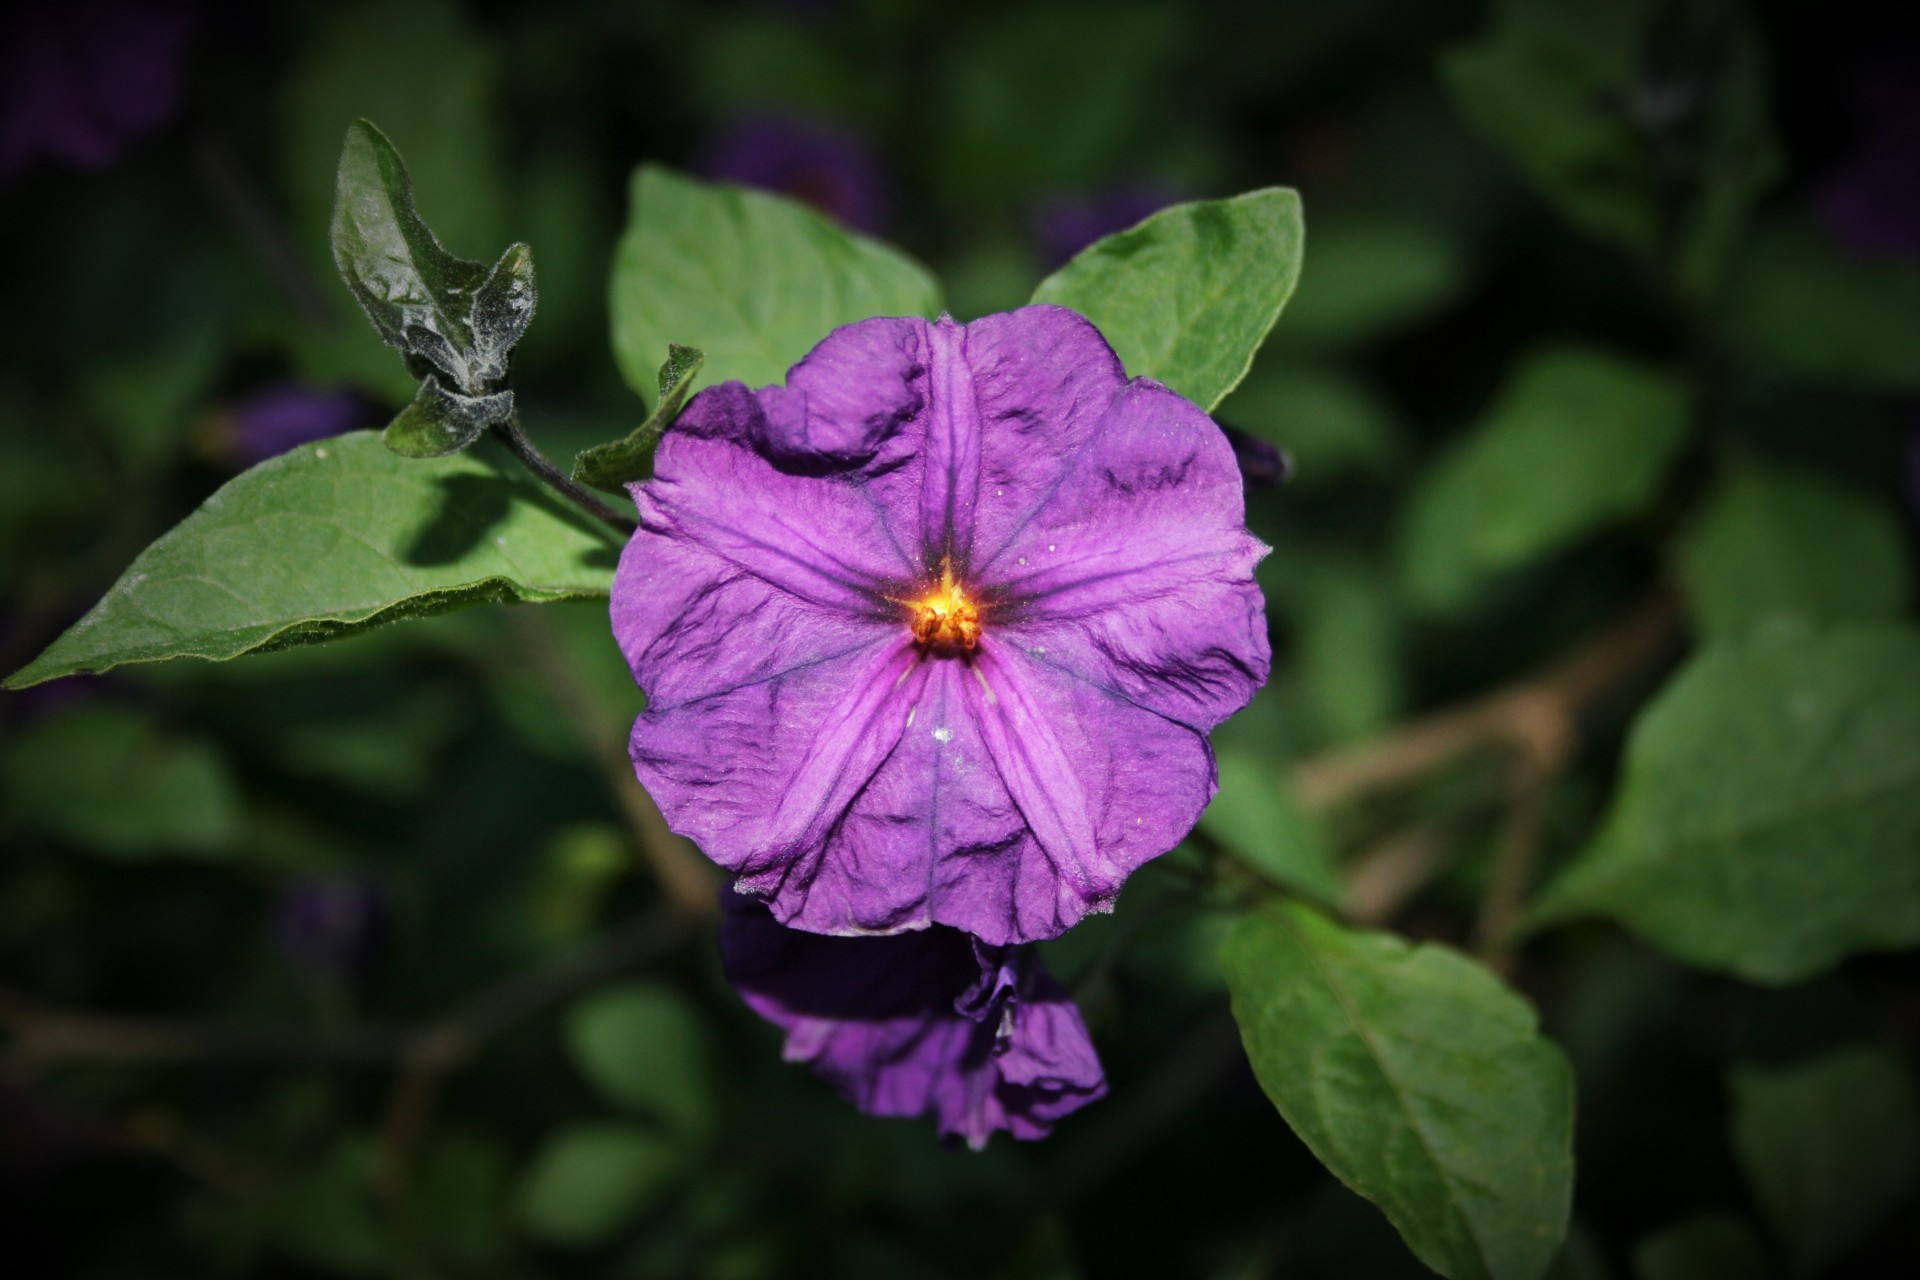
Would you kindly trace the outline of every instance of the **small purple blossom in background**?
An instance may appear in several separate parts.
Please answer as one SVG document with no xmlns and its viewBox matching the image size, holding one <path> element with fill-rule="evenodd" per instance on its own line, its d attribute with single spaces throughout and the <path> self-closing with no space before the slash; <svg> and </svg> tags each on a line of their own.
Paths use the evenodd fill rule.
<svg viewBox="0 0 1920 1280">
<path fill-rule="evenodd" d="M 1080 1012 L 1028 947 L 988 947 L 957 931 L 939 928 L 885 937 L 831 938 L 784 928 L 752 900 L 728 892 L 723 898 L 722 959 L 728 977 L 750 1008 L 785 1032 L 785 1058 L 807 1064 L 861 1111 L 883 1117 L 935 1116 L 941 1136 L 980 1150 L 997 1130 L 1021 1139 L 1043 1139 L 1059 1119 L 1105 1094 L 1105 1077 Z"/>
<path fill-rule="evenodd" d="M 1910 519 L 1916 531 L 1920 531 L 1920 425 L 1909 431 L 1907 442 L 1906 495 Z"/>
<path fill-rule="evenodd" d="M 1920 258 L 1920 77 L 1920 66 L 1881 66 L 1862 78 L 1856 108 L 1863 125 L 1851 159 L 1829 180 L 1818 198 L 1819 213 L 1839 242 L 1862 256 L 1890 255 Z"/>
<path fill-rule="evenodd" d="M 80 0 L 23 5 L 4 20 L 4 43 L 0 43 L 0 181 L 10 178 L 40 155 L 82 169 L 100 169 L 114 162 L 130 143 L 164 123 L 174 113 L 181 95 L 185 54 L 194 23 L 194 5 L 156 0 Z"/>
<path fill-rule="evenodd" d="M 231 402 L 224 413 L 223 451 L 243 466 L 251 466 L 303 444 L 370 425 L 374 418 L 371 405 L 361 396 L 349 390 L 310 387 L 290 382 L 263 387 Z"/>
<path fill-rule="evenodd" d="M 1168 186 L 1147 181 L 1122 184 L 1091 192 L 1052 196 L 1038 203 L 1030 218 L 1035 246 L 1047 271 L 1058 267 L 1101 238 L 1126 229 L 1183 198 Z"/>
<path fill-rule="evenodd" d="M 1269 442 L 1238 428 L 1222 423 L 1221 428 L 1231 446 L 1247 487 L 1251 489 L 1270 488 L 1286 480 L 1292 472 L 1292 459 L 1286 452 Z"/>
<path fill-rule="evenodd" d="M 1243 483 L 1228 440 L 1200 408 L 1150 379 L 1130 380 L 1095 326 L 1064 307 L 1033 306 L 971 322 L 878 318 L 836 329 L 773 388 L 720 384 L 695 396 L 660 443 L 653 480 L 633 487 L 641 522 L 622 557 L 612 593 L 612 628 L 648 701 L 629 743 L 637 774 L 672 823 L 790 926 L 826 934 L 888 933 L 947 924 L 997 945 L 1052 937 L 1113 902 L 1130 872 L 1174 846 L 1194 825 L 1217 785 L 1207 732 L 1247 703 L 1270 670 L 1265 612 L 1252 567 L 1268 550 L 1245 529 Z"/>
<path fill-rule="evenodd" d="M 873 234 L 883 229 L 889 201 L 888 184 L 873 151 L 851 132 L 827 123 L 765 112 L 737 117 L 712 139 L 696 167 L 704 177 L 770 191 L 807 203 L 848 226 Z"/>
<path fill-rule="evenodd" d="M 274 941 L 291 967 L 307 979 L 325 985 L 356 986 L 369 976 L 386 941 L 389 907 L 383 890 L 368 877 L 298 876 L 283 887 L 274 913 Z"/>
</svg>

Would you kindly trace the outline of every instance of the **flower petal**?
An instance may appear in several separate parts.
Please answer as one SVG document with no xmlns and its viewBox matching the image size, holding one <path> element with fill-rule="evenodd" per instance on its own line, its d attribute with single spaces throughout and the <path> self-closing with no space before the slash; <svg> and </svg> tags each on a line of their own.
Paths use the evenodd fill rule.
<svg viewBox="0 0 1920 1280">
<path fill-rule="evenodd" d="M 896 743 L 925 674 L 922 659 L 901 627 L 821 612 L 696 548 L 662 539 L 651 545 L 636 536 L 616 578 L 614 626 L 637 677 L 652 697 L 636 723 L 629 743 L 636 771 L 674 829 L 696 840 L 713 860 L 730 869 L 780 878 L 809 851 L 816 851 Z"/>
<path fill-rule="evenodd" d="M 868 615 L 922 576 L 915 536 L 917 507 L 896 498 L 890 506 L 871 484 L 875 473 L 898 468 L 898 458 L 878 463 L 872 454 L 888 447 L 896 454 L 913 449 L 912 441 L 899 439 L 901 423 L 920 412 L 923 371 L 912 348 L 912 329 L 892 328 L 878 335 L 850 325 L 823 342 L 793 373 L 789 386 L 755 393 L 735 382 L 709 388 L 695 396 L 660 443 L 652 481 L 633 487 L 642 525 L 640 536 L 689 541 L 798 598 L 825 609 Z M 886 359 L 862 381 L 845 374 L 844 363 L 877 352 Z"/>
<path fill-rule="evenodd" d="M 931 353 L 932 394 L 924 434 L 920 531 L 928 574 L 938 573 L 945 562 L 963 568 L 970 557 L 980 486 L 981 421 L 973 377 L 965 351 L 968 331 L 944 316 L 927 331 Z"/>
<path fill-rule="evenodd" d="M 723 900 L 721 951 L 726 975 L 752 1010 L 785 1032 L 784 1057 L 805 1063 L 868 1114 L 903 1117 L 933 1113 L 943 1136 L 959 1138 L 978 1150 L 997 1129 L 1024 1139 L 1045 1137 L 1059 1118 L 1106 1093 L 1104 1075 L 1083 1019 L 1064 991 L 1045 974 L 1032 950 L 985 959 L 964 933 L 941 928 L 883 937 L 834 938 L 783 928 L 747 899 L 729 893 Z M 982 988 L 996 990 L 996 1016 L 978 1020 L 957 1005 Z"/>
<path fill-rule="evenodd" d="M 1109 402 L 1127 384 L 1123 366 L 1093 324 L 1062 306 L 1039 305 L 985 317 L 967 325 L 965 347 L 979 429 L 980 470 L 967 575 L 976 581 L 1000 558 L 1010 538 L 1053 500 L 1054 492 L 1076 464 L 1076 459 L 1102 435 Z"/>
<path fill-rule="evenodd" d="M 1210 419 L 1195 406 L 1153 382 L 1135 381 L 1113 399 L 1100 434 L 989 569 L 989 591 L 1000 602 L 992 622 L 998 635 L 1030 654 L 1141 705 L 1204 732 L 1244 706 L 1268 675 L 1270 661 L 1263 602 L 1251 570 L 1268 549 L 1245 530 L 1242 484 L 1230 446 Z"/>
</svg>

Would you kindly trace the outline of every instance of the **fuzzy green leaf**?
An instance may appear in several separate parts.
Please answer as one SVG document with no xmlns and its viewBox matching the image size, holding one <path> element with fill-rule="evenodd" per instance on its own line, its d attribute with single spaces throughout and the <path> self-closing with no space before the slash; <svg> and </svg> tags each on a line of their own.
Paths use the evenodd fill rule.
<svg viewBox="0 0 1920 1280">
<path fill-rule="evenodd" d="M 1634 514 L 1651 502 L 1686 430 L 1686 404 L 1678 382 L 1667 375 L 1597 350 L 1557 347 L 1533 353 L 1509 377 L 1483 421 L 1426 474 L 1412 496 L 1401 532 L 1402 577 L 1415 603 L 1439 612 L 1471 604 L 1492 580 L 1566 546 L 1608 523 Z"/>
<path fill-rule="evenodd" d="M 1244 918 L 1226 943 L 1224 959 L 1234 1010 L 1255 1075 L 1286 1121 L 1337 1177 L 1380 1207 L 1423 1263 L 1453 1280 L 1533 1280 L 1546 1272 L 1567 1229 L 1572 1183 L 1572 1077 L 1562 1053 L 1539 1035 L 1533 1010 L 1482 967 L 1443 946 L 1410 944 L 1389 934 L 1349 931 L 1301 904 L 1272 904 Z"/>
<path fill-rule="evenodd" d="M 1920 938 L 1920 733 L 1920 633 L 1896 626 L 1817 632 L 1795 628 L 1709 649 L 1692 660 L 1641 715 L 1628 744 L 1622 782 L 1599 836 L 1545 891 L 1531 916 L 1534 927 L 1589 913 L 1609 916 L 1680 959 L 1766 984 L 1808 979 L 1855 952 L 1900 949 Z"/>
<path fill-rule="evenodd" d="M 658 396 L 650 416 L 624 439 L 585 449 L 575 457 L 572 479 L 607 492 L 624 495 L 628 483 L 645 478 L 650 473 L 650 460 L 660 437 L 679 414 L 705 361 L 704 353 L 694 348 L 670 343 L 668 360 L 659 367 Z"/>
<path fill-rule="evenodd" d="M 646 164 L 632 176 L 629 220 L 615 256 L 610 298 L 614 354 L 630 386 L 645 399 L 654 398 L 658 353 L 681 342 L 705 352 L 705 381 L 738 380 L 754 387 L 782 382 L 788 369 L 837 326 L 877 316 L 934 315 L 940 310 L 939 287 L 923 267 L 889 245 L 848 231 L 803 205 L 765 193 L 700 182 L 661 167 Z"/>
<path fill-rule="evenodd" d="M 531 252 L 525 244 L 511 245 L 492 268 L 447 253 L 415 209 L 406 166 L 388 139 L 371 123 L 361 119 L 348 130 L 340 160 L 331 236 L 337 268 L 384 342 L 402 352 L 416 377 L 440 376 L 449 389 L 468 396 L 488 395 L 503 389 L 511 353 L 531 319 L 537 300 Z"/>
<path fill-rule="evenodd" d="M 1904 613 L 1909 592 L 1904 534 L 1896 517 L 1872 496 L 1808 471 L 1748 464 L 1728 472 L 1680 548 L 1679 568 L 1697 630 L 1710 639 L 1735 639 L 1782 618 L 1815 624 L 1896 619 Z"/>
<path fill-rule="evenodd" d="M 186 656 L 217 660 L 353 634 L 379 624 L 481 603 L 563 600 L 606 595 L 620 548 L 609 533 L 541 488 L 491 448 L 427 462 L 405 461 L 385 449 L 374 433 L 358 432 L 284 453 L 230 481 L 187 518 L 143 552 L 95 607 L 4 686 L 19 689 L 62 676 Z"/>
<path fill-rule="evenodd" d="M 1299 196 L 1290 189 L 1266 188 L 1228 199 L 1177 204 L 1090 246 L 1036 287 L 1032 301 L 1067 306 L 1094 322 L 1119 355 L 1129 375 L 1156 379 L 1209 411 L 1237 386 L 1293 293 L 1300 274 L 1304 232 Z"/>
</svg>

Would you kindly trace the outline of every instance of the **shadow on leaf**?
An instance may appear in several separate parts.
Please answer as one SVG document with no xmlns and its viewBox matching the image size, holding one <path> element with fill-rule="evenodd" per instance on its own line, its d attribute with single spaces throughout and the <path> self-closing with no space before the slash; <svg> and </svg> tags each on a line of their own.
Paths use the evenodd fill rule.
<svg viewBox="0 0 1920 1280">
<path fill-rule="evenodd" d="M 507 521 L 515 504 L 536 505 L 558 520 L 600 539 L 604 543 L 580 554 L 580 563 L 588 568 L 612 568 L 618 564 L 620 549 L 594 519 L 544 489 L 500 475 L 462 474 L 440 477 L 441 500 L 435 512 L 421 527 L 401 553 L 405 563 L 423 568 L 454 564 L 473 553 L 496 527 Z"/>
<path fill-rule="evenodd" d="M 441 501 L 432 518 L 425 522 L 402 553 L 406 563 L 424 567 L 452 565 L 474 551 L 492 528 L 506 520 L 512 502 L 523 495 L 505 479 L 494 476 L 463 474 L 439 478 Z"/>
</svg>

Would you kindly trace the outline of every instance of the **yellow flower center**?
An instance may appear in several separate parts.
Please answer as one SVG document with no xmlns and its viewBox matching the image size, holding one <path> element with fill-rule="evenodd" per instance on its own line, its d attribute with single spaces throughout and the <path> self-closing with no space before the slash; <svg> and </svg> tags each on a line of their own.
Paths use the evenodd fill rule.
<svg viewBox="0 0 1920 1280">
<path fill-rule="evenodd" d="M 949 655 L 973 651 L 977 647 L 981 632 L 980 611 L 953 577 L 950 563 L 943 563 L 941 581 L 925 594 L 909 602 L 911 632 L 917 642 L 931 651 Z"/>
</svg>

